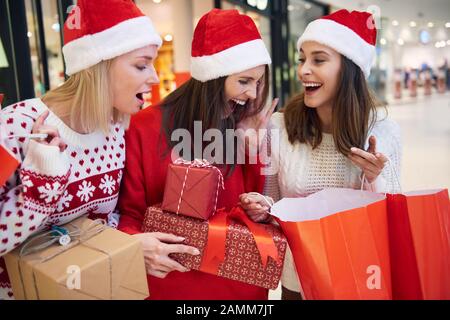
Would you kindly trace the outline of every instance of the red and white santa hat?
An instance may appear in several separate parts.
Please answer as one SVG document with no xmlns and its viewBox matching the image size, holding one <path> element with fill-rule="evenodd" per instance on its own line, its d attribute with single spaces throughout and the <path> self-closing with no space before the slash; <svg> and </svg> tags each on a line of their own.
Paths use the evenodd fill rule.
<svg viewBox="0 0 450 320">
<path fill-rule="evenodd" d="M 371 14 L 367 12 L 352 11 L 352 13 L 344 9 L 310 22 L 305 31 L 298 41 L 298 51 L 304 42 L 309 41 L 314 41 L 327 46 L 335 50 L 348 58 L 361 68 L 367 78 L 370 74 L 370 70 L 374 60 L 377 32 L 373 18 Z"/>
<path fill-rule="evenodd" d="M 63 52 L 66 65 L 66 74 L 71 75 L 105 60 L 111 59 L 134 50 L 150 45 L 162 46 L 162 39 L 153 26 L 151 19 L 143 14 L 132 0 L 78 0 L 77 6 L 74 6 L 64 25 L 64 41 Z"/>
<path fill-rule="evenodd" d="M 194 79 L 204 82 L 237 73 L 262 65 L 271 64 L 271 59 L 267 49 L 255 24 L 249 16 L 241 14 L 236 10 L 227 10 L 213 9 L 202 17 L 196 27 L 192 44 L 191 65 L 191 74 Z"/>
</svg>

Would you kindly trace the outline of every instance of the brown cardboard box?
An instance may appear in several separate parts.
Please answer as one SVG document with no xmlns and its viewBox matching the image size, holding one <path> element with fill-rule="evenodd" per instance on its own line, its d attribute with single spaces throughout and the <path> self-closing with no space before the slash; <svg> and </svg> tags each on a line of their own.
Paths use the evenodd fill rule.
<svg viewBox="0 0 450 320">
<path fill-rule="evenodd" d="M 106 229 L 84 241 L 74 241 L 66 247 L 55 244 L 36 253 L 20 257 L 21 247 L 4 256 L 15 298 L 21 300 L 25 299 L 34 300 L 65 300 L 93 299 L 108 300 L 112 299 L 135 300 L 143 299 L 149 296 L 145 267 L 141 244 L 131 236 L 111 228 Z M 85 218 L 80 218 L 64 226 L 70 230 L 74 230 L 75 226 L 84 230 L 92 225 L 92 220 Z M 74 269 L 80 271 L 74 273 Z"/>
</svg>

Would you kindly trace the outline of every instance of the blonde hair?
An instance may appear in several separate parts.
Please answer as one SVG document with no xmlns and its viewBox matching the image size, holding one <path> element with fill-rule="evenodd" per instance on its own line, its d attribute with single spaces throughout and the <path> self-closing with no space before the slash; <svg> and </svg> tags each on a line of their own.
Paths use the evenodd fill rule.
<svg viewBox="0 0 450 320">
<path fill-rule="evenodd" d="M 110 130 L 111 120 L 115 123 L 121 123 L 127 129 L 129 122 L 129 115 L 120 112 L 114 108 L 112 99 L 113 95 L 110 76 L 110 68 L 113 60 L 103 61 L 89 68 L 74 74 L 60 86 L 50 91 L 43 96 L 42 100 L 60 117 L 67 120 L 70 127 L 74 128 L 78 127 L 86 133 L 90 133 L 101 129 L 107 135 Z"/>
</svg>

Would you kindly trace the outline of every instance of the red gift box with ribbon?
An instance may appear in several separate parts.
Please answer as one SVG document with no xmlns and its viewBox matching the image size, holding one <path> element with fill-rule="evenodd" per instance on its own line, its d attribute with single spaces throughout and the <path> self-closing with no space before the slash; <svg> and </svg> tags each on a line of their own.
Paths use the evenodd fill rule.
<svg viewBox="0 0 450 320">
<path fill-rule="evenodd" d="M 224 189 L 223 177 L 221 171 L 216 167 L 211 165 L 205 160 L 201 160 L 197 159 L 191 162 L 179 159 L 169 165 L 163 199 L 162 209 L 170 212 L 205 220 L 209 219 L 213 215 L 216 210 L 218 197 L 220 189 Z"/>
<path fill-rule="evenodd" d="M 255 223 L 249 219 L 241 208 L 237 207 L 228 212 L 223 209 L 218 210 L 208 221 L 201 220 L 164 211 L 159 207 L 151 207 L 147 210 L 142 229 L 143 232 L 158 232 L 171 233 L 185 238 L 184 244 L 198 248 L 202 254 L 196 256 L 185 254 L 170 254 L 172 258 L 188 268 L 197 270 L 269 289 L 276 289 L 280 280 L 287 244 L 287 240 L 279 228 L 275 226 Z"/>
</svg>

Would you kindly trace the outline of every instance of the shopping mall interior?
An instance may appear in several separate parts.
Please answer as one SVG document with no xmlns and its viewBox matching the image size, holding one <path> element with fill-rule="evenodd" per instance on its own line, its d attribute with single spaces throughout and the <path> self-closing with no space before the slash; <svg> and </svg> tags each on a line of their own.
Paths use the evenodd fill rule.
<svg viewBox="0 0 450 320">
<path fill-rule="evenodd" d="M 273 58 L 270 96 L 281 98 L 280 107 L 293 95 L 301 90 L 296 71 L 298 57 L 296 42 L 308 23 L 315 19 L 343 8 L 373 12 L 378 31 L 376 57 L 368 83 L 378 98 L 388 106 L 389 116 L 399 123 L 402 132 L 403 150 L 401 182 L 402 190 L 432 189 L 450 187 L 450 0 L 210 0 L 134 0 L 143 12 L 152 18 L 156 28 L 164 40 L 155 64 L 161 82 L 145 98 L 147 107 L 158 103 L 190 77 L 190 46 L 194 28 L 201 16 L 215 7 L 226 9 L 234 8 L 252 16 Z M 75 0 L 1 0 L 0 8 L 0 104 L 5 106 L 21 100 L 41 96 L 65 81 L 65 72 L 62 54 L 62 24 Z M 280 290 L 271 291 L 271 299 L 280 299 Z"/>
</svg>

